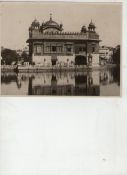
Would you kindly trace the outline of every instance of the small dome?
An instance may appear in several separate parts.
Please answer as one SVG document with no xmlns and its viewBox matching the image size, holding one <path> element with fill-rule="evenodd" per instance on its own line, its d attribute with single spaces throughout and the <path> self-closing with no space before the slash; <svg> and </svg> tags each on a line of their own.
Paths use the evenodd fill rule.
<svg viewBox="0 0 127 175">
<path fill-rule="evenodd" d="M 35 18 L 35 20 L 33 21 L 31 25 L 34 26 L 40 26 L 40 25 L 39 21 Z"/>
<path fill-rule="evenodd" d="M 86 29 L 86 26 L 84 25 L 83 24 L 82 29 Z"/>
<path fill-rule="evenodd" d="M 95 28 L 95 25 L 92 21 L 92 19 L 89 25 L 90 28 Z"/>
<path fill-rule="evenodd" d="M 86 32 L 87 30 L 86 26 L 84 26 L 86 25 L 82 26 L 81 31 L 82 32 Z"/>
</svg>

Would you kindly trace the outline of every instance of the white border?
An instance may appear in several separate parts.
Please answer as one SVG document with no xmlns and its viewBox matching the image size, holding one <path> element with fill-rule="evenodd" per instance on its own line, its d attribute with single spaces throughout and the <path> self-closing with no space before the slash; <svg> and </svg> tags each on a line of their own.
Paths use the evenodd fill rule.
<svg viewBox="0 0 127 175">
<path fill-rule="evenodd" d="M 88 2 L 123 2 L 123 25 L 122 48 L 122 96 L 119 98 L 112 98 L 114 97 L 107 98 L 103 97 L 93 98 L 86 97 L 82 98 L 78 97 L 59 98 L 55 97 L 51 98 L 52 97 L 30 97 L 32 98 L 26 97 L 25 98 L 19 97 L 0 97 L 0 126 L 1 130 L 0 139 L 0 154 L 1 152 L 0 161 L 1 165 L 0 170 L 0 175 L 12 175 L 11 171 L 7 171 L 7 167 L 12 167 L 8 170 L 13 170 L 12 172 L 19 169 L 16 168 L 22 167 L 23 161 L 25 161 L 28 167 L 26 172 L 21 175 L 31 175 L 27 173 L 30 167 L 33 171 L 33 158 L 36 159 L 36 155 L 39 154 L 38 147 L 39 139 L 41 139 L 41 135 L 36 138 L 41 130 L 41 126 L 38 124 L 43 121 L 47 122 L 48 132 L 45 136 L 45 140 L 49 135 L 51 140 L 51 133 L 56 133 L 56 135 L 52 137 L 54 138 L 48 148 L 52 148 L 54 144 L 58 141 L 58 138 L 61 139 L 61 133 L 66 137 L 65 141 L 71 139 L 68 135 L 71 133 L 71 129 L 76 135 L 75 129 L 80 138 L 79 130 L 83 128 L 80 123 L 84 124 L 88 122 L 88 126 L 84 125 L 84 128 L 83 132 L 88 130 L 93 126 L 97 126 L 99 129 L 101 136 L 97 137 L 95 129 L 95 138 L 100 138 L 94 146 L 98 146 L 101 154 L 97 159 L 99 161 L 105 154 L 107 163 L 102 161 L 98 162 L 94 161 L 94 160 L 88 163 L 89 169 L 95 169 L 95 165 L 97 167 L 95 173 L 86 172 L 88 173 L 83 172 L 84 175 L 88 174 L 93 175 L 123 175 L 127 174 L 127 168 L 126 164 L 127 160 L 127 95 L 127 4 L 126 0 L 120 1 L 90 1 Z M 107 148 L 112 146 L 112 150 L 115 151 L 107 153 Z M 28 162 L 26 162 L 27 158 L 27 154 L 30 150 L 30 158 Z M 79 147 L 79 153 L 82 149 L 82 145 L 79 146 L 77 141 L 77 146 Z M 36 165 L 34 170 L 32 175 L 36 174 Z M 87 137 L 88 133 L 84 137 L 84 141 L 88 139 Z M 76 144 L 75 140 L 72 138 L 72 144 Z M 21 166 L 19 166 L 18 158 L 22 158 L 20 160 Z M 115 141 L 110 140 L 112 134 Z M 49 125 L 50 121 L 52 121 L 52 125 Z M 22 157 L 21 152 L 25 153 Z M 69 121 L 69 129 L 67 127 Z M 31 133 L 33 134 L 33 138 L 31 137 Z M 17 137 L 13 136 L 17 133 Z M 115 163 L 111 163 L 113 159 Z M 74 137 L 73 132 L 71 136 Z M 79 2 L 78 0 L 73 2 Z M 85 127 L 89 127 L 86 129 L 85 131 Z M 79 174 L 83 174 L 80 171 Z M 76 140 L 78 138 L 75 136 Z M 103 143 L 108 143 L 107 145 Z M 10 145 L 12 146 L 10 150 Z M 18 146 L 20 146 L 20 151 Z M 91 122 L 87 121 L 91 120 Z M 32 151 L 30 147 L 33 149 Z M 61 128 L 57 127 L 60 126 Z M 96 148 L 95 151 L 96 154 Z"/>
</svg>

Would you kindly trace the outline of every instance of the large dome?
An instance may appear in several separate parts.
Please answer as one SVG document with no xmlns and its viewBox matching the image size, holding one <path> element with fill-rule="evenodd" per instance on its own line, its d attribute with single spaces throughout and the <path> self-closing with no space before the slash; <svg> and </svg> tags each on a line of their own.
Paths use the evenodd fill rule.
<svg viewBox="0 0 127 175">
<path fill-rule="evenodd" d="M 59 24 L 53 20 L 52 21 L 52 17 L 50 13 L 50 19 L 44 23 L 42 23 L 42 26 L 43 30 L 50 29 L 55 29 L 59 31 L 60 31 L 64 30 L 62 28 L 62 24 Z"/>
<path fill-rule="evenodd" d="M 57 26 L 58 28 L 59 24 L 58 23 L 52 20 L 52 18 L 50 18 L 50 20 L 44 23 L 46 24 L 43 25 L 50 26 Z"/>
</svg>

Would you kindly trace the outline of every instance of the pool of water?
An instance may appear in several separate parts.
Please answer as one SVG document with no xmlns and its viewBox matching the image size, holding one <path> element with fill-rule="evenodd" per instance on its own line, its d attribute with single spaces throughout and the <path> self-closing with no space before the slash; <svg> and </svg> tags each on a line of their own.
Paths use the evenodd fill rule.
<svg viewBox="0 0 127 175">
<path fill-rule="evenodd" d="M 34 73 L 19 73 L 17 74 L 13 72 L 7 73 L 3 72 L 2 74 L 1 72 L 1 95 L 47 95 L 54 96 L 52 95 L 63 96 L 120 96 L 120 70 L 117 68 L 111 68 L 109 69 L 92 71 L 84 72 L 62 72 Z"/>
</svg>

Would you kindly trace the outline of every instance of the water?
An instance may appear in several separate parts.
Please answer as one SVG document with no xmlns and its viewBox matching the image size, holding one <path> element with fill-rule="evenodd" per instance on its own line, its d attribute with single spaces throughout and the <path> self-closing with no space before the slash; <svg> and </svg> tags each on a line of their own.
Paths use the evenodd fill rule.
<svg viewBox="0 0 127 175">
<path fill-rule="evenodd" d="M 12 72 L 8 73 L 1 73 L 1 94 L 4 95 L 49 95 L 54 96 L 52 95 L 65 96 L 119 96 L 120 94 L 120 73 L 119 69 L 115 68 L 112 68 L 108 69 L 95 71 L 83 72 L 60 72 L 54 73 L 56 72 L 50 73 L 19 73 L 17 74 Z"/>
</svg>

